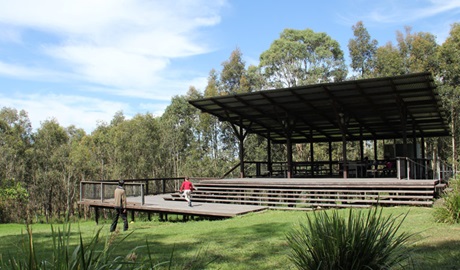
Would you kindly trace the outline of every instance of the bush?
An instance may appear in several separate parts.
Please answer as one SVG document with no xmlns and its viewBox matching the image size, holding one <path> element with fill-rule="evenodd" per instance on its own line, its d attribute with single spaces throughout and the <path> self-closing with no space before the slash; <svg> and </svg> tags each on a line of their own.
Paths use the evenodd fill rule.
<svg viewBox="0 0 460 270">
<path fill-rule="evenodd" d="M 409 253 L 405 245 L 411 235 L 404 233 L 397 233 L 407 214 L 398 221 L 399 216 L 395 217 L 382 217 L 382 209 L 373 208 L 365 215 L 363 210 L 349 210 L 348 218 L 340 215 L 338 210 L 324 211 L 319 211 L 307 216 L 307 220 L 287 234 L 288 245 L 291 249 L 290 260 L 300 269 L 351 269 L 355 270 L 366 269 L 389 269 L 395 267 L 412 266 Z"/>
<path fill-rule="evenodd" d="M 27 190 L 21 184 L 13 179 L 0 179 L 0 223 L 16 222 L 20 222 L 26 218 L 27 208 L 27 204 L 29 196 Z"/>
<path fill-rule="evenodd" d="M 442 202 L 440 206 L 435 208 L 434 217 L 436 222 L 453 224 L 454 223 L 460 223 L 460 178 L 457 176 L 449 181 L 449 188 L 447 192 L 442 195 L 441 202 Z"/>
</svg>

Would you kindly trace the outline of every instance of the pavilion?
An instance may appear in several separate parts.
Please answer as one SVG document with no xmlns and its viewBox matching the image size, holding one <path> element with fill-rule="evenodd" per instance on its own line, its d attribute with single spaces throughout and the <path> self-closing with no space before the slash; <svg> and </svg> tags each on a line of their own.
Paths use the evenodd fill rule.
<svg viewBox="0 0 460 270">
<path fill-rule="evenodd" d="M 253 133 L 268 139 L 267 156 L 268 171 L 272 172 L 271 144 L 287 144 L 286 178 L 294 177 L 295 166 L 292 155 L 292 145 L 298 143 L 309 143 L 311 148 L 311 158 L 313 162 L 313 144 L 318 142 L 329 143 L 329 150 L 333 142 L 342 142 L 344 155 L 341 162 L 343 177 L 346 178 L 351 172 L 351 162 L 347 162 L 346 149 L 347 141 L 359 141 L 361 146 L 361 158 L 363 158 L 363 141 L 374 141 L 374 160 L 377 160 L 377 140 L 390 139 L 402 139 L 402 143 L 395 154 L 399 157 L 408 157 L 415 158 L 419 154 L 425 160 L 424 138 L 450 136 L 449 126 L 446 120 L 446 114 L 442 107 L 433 77 L 430 72 L 425 72 L 397 76 L 308 85 L 281 89 L 263 90 L 255 92 L 212 97 L 188 101 L 203 112 L 216 116 L 219 120 L 230 123 L 239 142 L 240 177 L 245 177 L 244 164 L 244 151 L 243 141 L 248 134 Z M 330 156 L 328 163 L 331 169 L 333 162 Z M 422 142 L 417 146 L 417 138 Z"/>
</svg>

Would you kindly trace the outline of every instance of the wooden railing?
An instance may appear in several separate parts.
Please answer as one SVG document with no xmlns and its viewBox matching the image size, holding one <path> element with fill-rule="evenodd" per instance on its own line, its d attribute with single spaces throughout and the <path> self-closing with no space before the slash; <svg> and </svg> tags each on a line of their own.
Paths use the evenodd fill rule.
<svg viewBox="0 0 460 270">
<path fill-rule="evenodd" d="M 165 194 L 174 192 L 178 190 L 183 179 L 183 178 L 160 178 L 138 179 L 124 179 L 125 183 L 125 188 L 127 196 L 140 196 L 142 200 L 142 204 L 144 204 L 144 197 L 148 195 Z M 118 180 L 106 180 L 100 181 L 80 181 L 80 202 L 86 199 L 93 200 L 99 200 L 102 202 L 106 199 L 112 199 L 114 196 L 114 190 L 118 184 Z"/>
<path fill-rule="evenodd" d="M 402 179 L 433 179 L 446 180 L 453 175 L 452 167 L 440 160 L 435 161 L 428 159 L 412 159 L 404 157 L 400 157 L 392 160 L 370 160 L 365 164 L 360 161 L 347 161 L 348 177 L 388 177 Z M 293 162 L 292 167 L 292 176 L 309 178 L 314 177 L 342 177 L 343 169 L 343 163 L 339 161 L 317 161 L 313 162 Z M 287 178 L 287 162 L 245 161 L 244 164 L 244 174 L 246 178 L 257 177 L 272 177 Z M 240 178 L 240 173 L 234 173 L 241 164 L 237 164 L 221 178 L 229 177 Z M 394 165 L 390 168 L 387 165 L 388 161 Z"/>
<path fill-rule="evenodd" d="M 397 157 L 397 179 L 404 179 L 408 180 L 413 179 L 435 179 L 445 181 L 452 177 L 454 173 L 452 167 L 447 164 L 441 160 L 434 161 L 427 159 L 412 159 L 405 157 Z"/>
</svg>

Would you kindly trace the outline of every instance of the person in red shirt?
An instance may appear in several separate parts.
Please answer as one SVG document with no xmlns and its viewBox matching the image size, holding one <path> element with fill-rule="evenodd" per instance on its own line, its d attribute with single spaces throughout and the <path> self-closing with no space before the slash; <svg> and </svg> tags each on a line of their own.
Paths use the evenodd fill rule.
<svg viewBox="0 0 460 270">
<path fill-rule="evenodd" d="M 194 191 L 192 190 L 196 190 L 196 189 L 193 184 L 190 180 L 189 177 L 185 177 L 185 178 L 180 188 L 180 190 L 181 194 L 183 191 L 183 194 L 187 202 L 189 207 L 192 207 L 191 194 Z"/>
</svg>

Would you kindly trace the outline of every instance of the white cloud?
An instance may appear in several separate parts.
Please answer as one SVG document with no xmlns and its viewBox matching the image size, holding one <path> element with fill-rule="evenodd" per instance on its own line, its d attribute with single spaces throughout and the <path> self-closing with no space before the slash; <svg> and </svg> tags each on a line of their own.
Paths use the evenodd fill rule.
<svg viewBox="0 0 460 270">
<path fill-rule="evenodd" d="M 159 82 L 168 72 L 171 59 L 202 54 L 213 50 L 200 36 L 200 32 L 203 27 L 212 26 L 220 22 L 218 12 L 226 1 L 205 1 L 201 0 L 191 1 L 187 0 L 177 1 L 122 0 L 118 1 L 106 0 L 81 0 L 77 1 L 65 0 L 44 0 L 38 1 L 18 0 L 14 1 L 0 0 L 0 23 L 15 29 L 30 29 L 52 37 L 46 40 L 32 45 L 46 57 L 48 62 L 52 62 L 53 66 L 29 68 L 27 63 L 14 63 L 14 69 L 8 70 L 8 64 L 4 62 L 0 69 L 0 74 L 9 76 L 36 77 L 42 73 L 36 71 L 49 69 L 43 74 L 61 73 L 61 76 L 77 81 L 81 84 L 95 84 L 103 86 L 107 89 L 114 89 L 113 95 L 121 92 L 125 95 L 130 93 L 119 89 L 133 89 L 129 91 L 137 97 L 139 92 L 158 92 L 148 97 L 162 96 Z M 21 40 L 18 36 L 11 34 L 9 40 Z M 5 41 L 9 34 L 3 34 Z M 194 78 L 181 78 L 189 81 Z M 68 75 L 62 75 L 67 71 Z"/>
<path fill-rule="evenodd" d="M 73 95 L 53 94 L 37 94 L 25 95 L 12 93 L 8 97 L 0 94 L 0 107 L 11 107 L 20 110 L 24 110 L 28 113 L 34 129 L 39 128 L 44 120 L 48 120 L 56 118 L 61 126 L 66 127 L 74 125 L 78 128 L 82 128 L 89 133 L 96 128 L 98 122 L 110 122 L 114 114 L 118 111 L 127 112 L 126 116 L 130 116 L 132 109 L 127 103 L 115 101 L 109 101 L 97 98 L 92 98 Z"/>
<path fill-rule="evenodd" d="M 139 88 L 151 87 L 158 79 L 158 73 L 162 71 L 167 65 L 169 61 L 167 58 L 150 58 L 144 55 L 133 53 L 129 53 L 113 47 L 89 46 L 66 46 L 48 50 L 50 54 L 65 60 L 73 64 L 73 70 L 87 81 L 118 88 L 130 87 Z"/>
<path fill-rule="evenodd" d="M 374 9 L 366 15 L 365 19 L 373 22 L 386 23 L 397 23 L 399 24 L 407 22 L 407 23 L 432 17 L 443 13 L 452 12 L 460 12 L 460 1 L 456 0 L 445 0 L 411 1 L 405 1 L 393 0 L 391 1 L 376 2 L 368 7 Z"/>
</svg>

